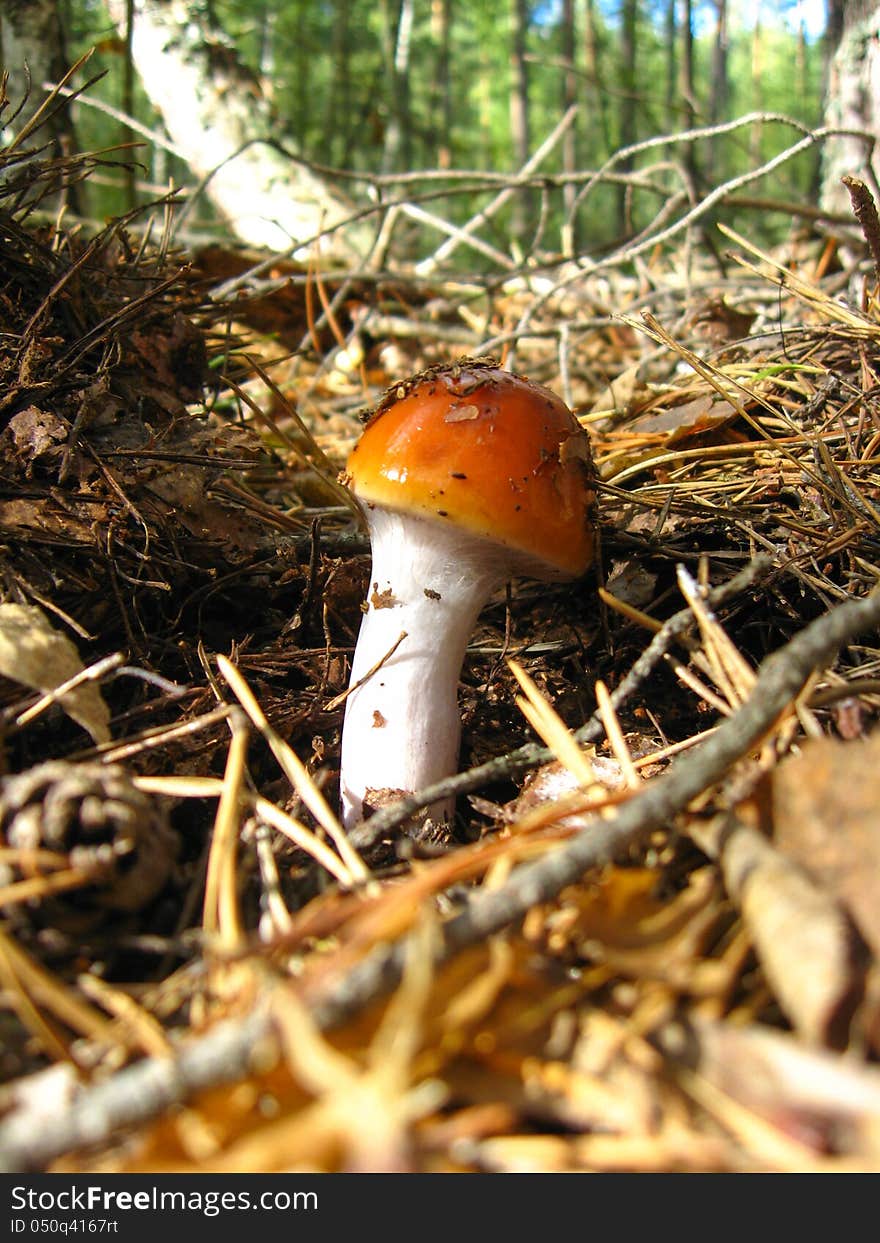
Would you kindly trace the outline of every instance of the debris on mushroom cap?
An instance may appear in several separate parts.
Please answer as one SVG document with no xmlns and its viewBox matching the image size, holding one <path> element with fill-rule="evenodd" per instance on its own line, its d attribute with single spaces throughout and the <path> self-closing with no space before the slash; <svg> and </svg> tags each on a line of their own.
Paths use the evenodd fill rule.
<svg viewBox="0 0 880 1243">
<path fill-rule="evenodd" d="M 456 363 L 438 366 L 391 387 L 368 420 L 363 434 L 349 457 L 344 480 L 366 506 L 378 505 L 456 524 L 514 550 L 560 574 L 576 577 L 586 570 L 593 556 L 592 495 L 593 466 L 588 436 L 564 402 L 550 390 L 503 370 L 492 359 L 463 359 Z"/>
</svg>

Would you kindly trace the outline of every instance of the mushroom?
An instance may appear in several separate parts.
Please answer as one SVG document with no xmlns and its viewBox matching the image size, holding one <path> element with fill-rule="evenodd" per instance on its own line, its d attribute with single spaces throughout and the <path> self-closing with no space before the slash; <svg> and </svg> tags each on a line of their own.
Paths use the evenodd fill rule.
<svg viewBox="0 0 880 1243">
<path fill-rule="evenodd" d="M 566 405 L 551 391 L 502 369 L 492 359 L 466 359 L 433 368 L 387 390 L 351 453 L 342 478 L 359 501 L 370 530 L 372 551 L 370 586 L 353 661 L 342 736 L 340 787 L 343 824 L 349 829 L 369 812 L 449 776 L 457 767 L 461 726 L 457 698 L 458 682 L 467 644 L 478 616 L 491 594 L 513 576 L 560 581 L 581 576 L 593 557 L 592 462 L 588 437 Z M 454 798 L 433 804 L 426 812 L 435 823 L 448 823 L 454 814 Z"/>
</svg>

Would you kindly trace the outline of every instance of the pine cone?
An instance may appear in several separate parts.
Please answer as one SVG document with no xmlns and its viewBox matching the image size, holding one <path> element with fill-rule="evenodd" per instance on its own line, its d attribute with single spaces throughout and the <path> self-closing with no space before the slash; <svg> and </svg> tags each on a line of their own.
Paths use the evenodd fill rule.
<svg viewBox="0 0 880 1243">
<path fill-rule="evenodd" d="M 65 923 L 64 913 L 135 912 L 156 897 L 168 878 L 177 853 L 177 838 L 169 825 L 163 804 L 135 788 L 126 770 L 118 766 L 50 761 L 0 781 L 0 841 L 16 849 L 48 850 L 68 855 L 70 867 L 87 867 L 97 878 L 83 888 L 58 897 L 30 904 L 31 912 L 38 906 L 41 922 Z M 7 881 L 21 877 L 7 874 Z"/>
</svg>

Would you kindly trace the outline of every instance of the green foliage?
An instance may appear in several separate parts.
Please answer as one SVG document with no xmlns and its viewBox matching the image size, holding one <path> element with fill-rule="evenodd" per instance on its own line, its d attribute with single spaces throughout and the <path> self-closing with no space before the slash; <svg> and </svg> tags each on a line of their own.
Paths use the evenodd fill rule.
<svg viewBox="0 0 880 1243">
<path fill-rule="evenodd" d="M 444 0 L 414 0 L 412 36 L 404 83 L 393 65 L 399 0 L 215 0 L 209 10 L 222 32 L 250 68 L 268 84 L 290 141 L 311 161 L 366 174 L 451 168 L 513 172 L 514 163 L 510 124 L 512 0 L 447 0 L 450 17 L 446 74 L 440 37 Z M 581 108 L 576 131 L 575 172 L 599 169 L 614 153 L 628 109 L 637 141 L 675 132 L 686 120 L 678 82 L 669 83 L 670 72 L 680 72 L 681 5 L 676 5 L 677 41 L 672 57 L 668 45 L 668 0 L 642 0 L 638 7 L 635 94 L 622 90 L 621 0 L 574 0 L 577 96 Z M 823 46 L 817 31 L 804 40 L 790 22 L 791 2 L 761 3 L 759 33 L 741 17 L 756 7 L 731 5 L 726 117 L 755 110 L 784 112 L 806 125 L 817 125 L 822 111 Z M 622 214 L 622 192 L 602 185 L 590 193 L 579 215 L 580 235 L 599 247 L 646 226 L 683 180 L 669 162 L 687 163 L 683 145 L 670 143 L 639 156 L 632 163 L 653 185 L 628 197 Z M 530 136 L 533 150 L 557 124 L 563 110 L 562 0 L 532 0 L 527 38 Z M 798 136 L 790 127 L 769 123 L 696 144 L 689 167 L 698 193 L 754 167 L 788 147 Z M 92 64 L 108 72 L 95 94 L 120 109 L 124 103 L 124 49 L 98 0 L 64 0 L 71 55 L 99 46 Z M 711 74 L 716 3 L 694 3 L 695 124 L 705 124 L 711 113 Z M 817 154 L 812 153 L 786 164 L 770 185 L 753 185 L 751 192 L 802 201 L 814 192 Z M 100 148 L 124 139 L 121 123 L 84 106 L 76 113 L 82 144 Z M 427 205 L 449 220 L 464 221 L 492 195 L 456 190 Z M 157 188 L 187 174 L 166 152 L 145 148 L 143 180 Z M 564 209 L 558 188 L 544 198 L 542 250 L 558 251 Z M 592 14 L 598 53 L 596 81 L 585 54 L 588 11 Z M 140 122 L 160 128 L 140 90 L 133 102 Z M 540 167 L 544 175 L 564 172 L 560 144 Z M 498 244 L 507 248 L 511 217 L 503 212 L 495 218 Z M 99 208 L 104 213 L 122 208 L 121 192 L 106 189 Z M 540 191 L 534 191 L 530 224 L 540 217 Z M 396 126 L 403 129 L 404 141 L 391 142 Z M 409 187 L 414 197 L 427 186 Z"/>
</svg>

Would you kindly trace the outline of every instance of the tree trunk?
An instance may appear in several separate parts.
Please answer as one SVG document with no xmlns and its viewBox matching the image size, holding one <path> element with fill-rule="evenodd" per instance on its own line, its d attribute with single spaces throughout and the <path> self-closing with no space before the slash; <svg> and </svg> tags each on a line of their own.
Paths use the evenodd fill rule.
<svg viewBox="0 0 880 1243">
<path fill-rule="evenodd" d="M 258 62 L 260 75 L 265 78 L 272 78 L 276 68 L 275 45 L 275 30 L 277 22 L 277 14 L 270 3 L 266 0 L 261 6 L 258 18 Z"/>
<path fill-rule="evenodd" d="M 681 40 L 681 95 L 683 111 L 682 121 L 685 129 L 692 129 L 695 123 L 696 112 L 695 103 L 693 13 L 691 0 L 683 0 L 682 5 Z M 693 186 L 697 185 L 698 175 L 694 144 L 687 143 L 682 153 L 682 162 Z"/>
<path fill-rule="evenodd" d="M 584 13 L 584 50 L 586 71 L 592 87 L 593 103 L 601 137 L 601 151 L 597 164 L 605 160 L 611 153 L 612 144 L 608 113 L 608 93 L 605 88 L 599 33 L 597 26 L 596 0 L 585 0 Z"/>
<path fill-rule="evenodd" d="M 713 0 L 716 13 L 715 26 L 715 37 L 712 57 L 709 111 L 710 122 L 714 124 L 724 119 L 727 107 L 729 94 L 728 66 L 729 44 L 727 0 Z"/>
<path fill-rule="evenodd" d="M 577 102 L 579 93 L 575 65 L 576 38 L 574 0 L 562 0 L 560 20 L 560 43 L 562 60 L 564 66 L 561 83 L 561 109 L 563 114 Z M 563 252 L 567 255 L 573 255 L 578 247 L 577 222 L 571 213 L 576 199 L 577 188 L 573 182 L 566 182 L 563 188 L 563 203 L 566 225 L 562 241 Z M 576 173 L 578 165 L 578 126 L 576 121 L 564 134 L 562 144 L 562 166 L 564 174 L 571 176 Z"/>
<path fill-rule="evenodd" d="M 294 64 L 295 98 L 295 116 L 292 120 L 297 133 L 304 135 L 310 132 L 312 107 L 311 90 L 311 73 L 313 57 L 309 43 L 308 9 L 306 5 L 299 5 L 296 10 Z"/>
<path fill-rule="evenodd" d="M 526 55 L 526 42 L 529 19 L 529 9 L 528 0 L 512 0 L 511 65 L 510 125 L 514 160 L 520 167 L 527 162 L 530 152 L 529 82 L 528 66 Z"/>
<path fill-rule="evenodd" d="M 678 129 L 680 122 L 677 39 L 678 35 L 677 0 L 666 0 L 666 7 L 664 19 L 665 67 L 665 87 L 664 110 L 666 132 L 671 135 Z"/>
<path fill-rule="evenodd" d="M 795 82 L 796 98 L 806 100 L 808 88 L 808 45 L 805 20 L 801 17 L 798 26 L 795 60 Z"/>
<path fill-rule="evenodd" d="M 412 161 L 412 125 L 410 111 L 410 60 L 414 14 L 414 0 L 400 0 L 393 36 L 387 2 L 383 7 L 386 30 L 385 41 L 389 62 L 389 80 L 392 85 L 390 119 L 386 130 L 382 166 L 384 172 L 410 169 Z"/>
<path fill-rule="evenodd" d="M 205 192 L 239 238 L 251 245 L 305 255 L 313 247 L 330 256 L 349 260 L 366 250 L 370 231 L 354 225 L 330 234 L 324 231 L 345 220 L 352 208 L 320 178 L 295 160 L 296 147 L 255 76 L 242 64 L 233 45 L 208 18 L 204 6 L 191 0 L 135 0 L 132 44 L 133 58 L 146 92 L 160 112 L 171 139 L 196 176 L 205 180 Z M 126 0 L 107 0 L 113 20 L 124 30 Z M 283 153 L 274 143 L 282 144 L 293 156 Z"/>
<path fill-rule="evenodd" d="M 876 137 L 880 128 L 880 2 L 876 0 L 849 0 L 844 4 L 838 1 L 829 7 L 829 40 L 837 36 L 829 66 L 825 116 L 826 125 L 867 131 Z M 844 174 L 873 181 L 869 163 L 871 152 L 869 145 L 858 138 L 842 135 L 827 140 L 823 149 L 821 204 L 827 211 L 836 212 L 849 211 L 849 197 L 840 180 Z"/>
<path fill-rule="evenodd" d="M 431 0 L 431 33 L 435 48 L 434 73 L 431 90 L 432 110 L 434 120 L 433 131 L 435 140 L 437 166 L 441 169 L 450 168 L 452 161 L 452 141 L 453 97 L 451 79 L 451 37 L 453 0 Z"/>
<path fill-rule="evenodd" d="M 122 89 L 121 108 L 124 115 L 131 118 L 135 116 L 135 70 L 132 45 L 134 20 L 134 0 L 125 0 L 125 56 Z M 131 211 L 137 206 L 137 190 L 136 169 L 133 161 L 128 161 L 124 169 L 126 204 L 126 210 Z M 127 145 L 132 144 L 136 141 L 134 131 L 126 122 L 122 131 L 122 142 Z"/>
<path fill-rule="evenodd" d="M 18 121 L 24 121 L 34 113 L 47 96 L 42 84 L 47 81 L 58 81 L 69 67 L 64 50 L 63 34 L 55 0 L 0 0 L 0 46 L 3 70 L 9 74 L 8 95 L 13 108 L 25 103 Z"/>
<path fill-rule="evenodd" d="M 763 43 L 760 6 L 756 6 L 751 41 L 751 111 L 762 111 L 764 106 L 764 76 Z M 750 157 L 754 165 L 760 163 L 762 158 L 762 125 L 753 125 L 749 140 Z"/>
<path fill-rule="evenodd" d="M 326 147 L 332 159 L 338 164 L 344 159 L 348 149 L 348 137 L 352 124 L 352 91 L 350 57 L 351 51 L 350 16 L 350 0 L 341 0 L 335 5 L 332 29 L 332 86 L 328 102 L 327 119 L 327 140 Z"/>
<path fill-rule="evenodd" d="M 716 124 L 725 119 L 728 105 L 729 93 L 728 63 L 729 45 L 727 0 L 713 0 L 716 12 L 715 37 L 712 58 L 709 109 L 709 119 L 711 124 Z M 710 183 L 714 183 L 719 178 L 719 170 L 716 164 L 717 145 L 710 142 L 707 172 Z"/>
<path fill-rule="evenodd" d="M 0 68 L 8 74 L 7 90 L 10 104 L 4 115 L 4 123 L 8 125 L 13 112 L 21 107 L 11 127 L 16 133 L 46 99 L 45 82 L 58 82 L 70 67 L 67 56 L 63 31 L 55 0 L 0 0 Z M 43 134 L 50 136 L 56 156 L 78 149 L 68 108 L 62 106 L 49 118 Z M 77 204 L 77 186 L 72 186 L 65 193 L 76 210 Z"/>
<path fill-rule="evenodd" d="M 622 90 L 619 125 L 619 148 L 625 148 L 635 143 L 637 130 L 637 83 L 636 72 L 638 0 L 624 0 L 621 13 L 620 52 L 620 82 Z M 618 190 L 618 230 L 622 236 L 629 228 L 627 205 L 628 201 L 627 186 L 621 185 Z M 618 167 L 621 172 L 631 171 L 632 159 L 628 157 L 619 163 Z"/>
<path fill-rule="evenodd" d="M 521 168 L 528 160 L 530 152 L 529 81 L 526 42 L 530 17 L 528 0 L 512 0 L 512 19 L 510 61 L 511 65 L 510 121 L 511 139 L 514 161 Z M 529 215 L 527 201 L 520 192 L 515 199 L 512 227 L 513 238 L 523 243 L 529 227 Z"/>
</svg>

